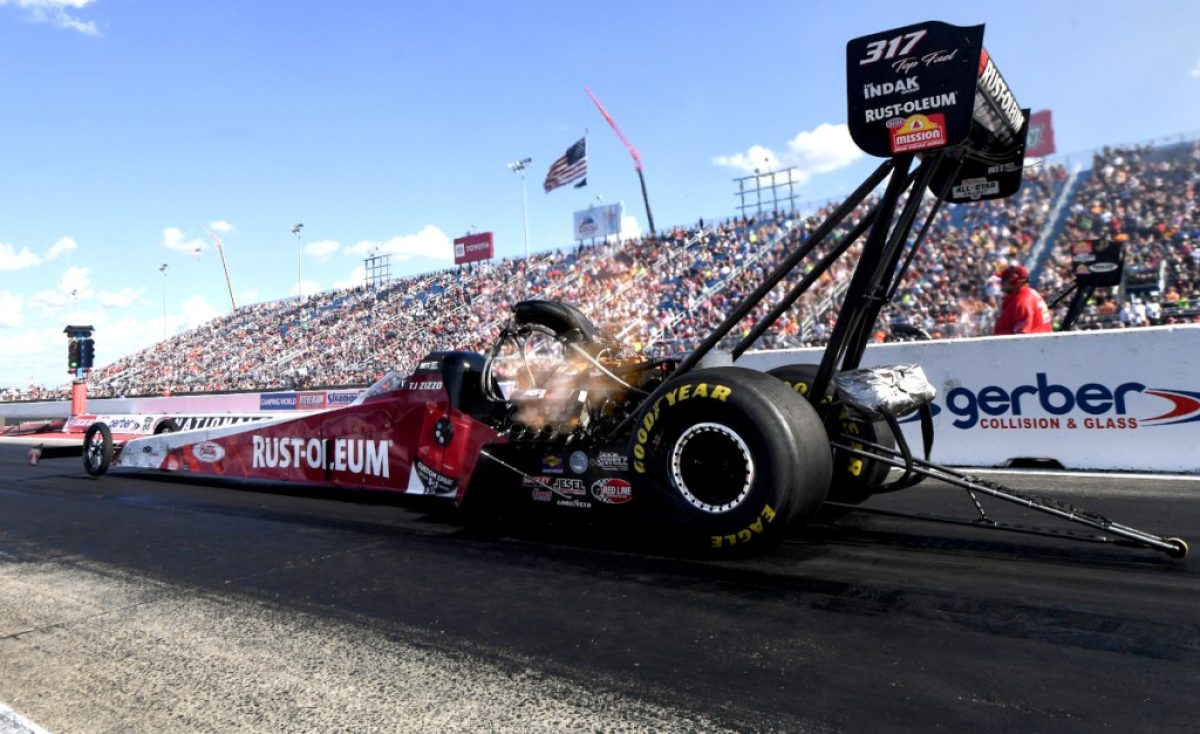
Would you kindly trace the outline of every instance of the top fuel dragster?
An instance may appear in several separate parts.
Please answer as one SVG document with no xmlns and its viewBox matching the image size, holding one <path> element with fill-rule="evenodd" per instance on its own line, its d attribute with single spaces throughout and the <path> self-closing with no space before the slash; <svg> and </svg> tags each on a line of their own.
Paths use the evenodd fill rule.
<svg viewBox="0 0 1200 734">
<path fill-rule="evenodd" d="M 91 424 L 84 438 L 84 466 L 91 475 L 104 474 L 111 466 L 164 470 L 206 476 L 385 490 L 450 498 L 466 512 L 486 516 L 544 511 L 612 518 L 650 518 L 687 549 L 732 556 L 771 547 L 789 524 L 805 522 L 819 511 L 850 512 L 874 494 L 903 489 L 929 476 L 966 490 L 979 514 L 969 525 L 1006 529 L 986 516 L 979 498 L 993 497 L 1088 528 L 1090 533 L 1023 526 L 1009 529 L 1155 549 L 1177 558 L 1188 552 L 1184 540 L 1147 533 L 1075 507 L 990 483 L 927 461 L 933 433 L 927 404 L 933 393 L 915 368 L 858 369 L 880 310 L 889 301 L 942 203 L 963 203 L 1011 196 L 1020 187 L 1028 120 L 983 44 L 983 28 L 926 22 L 856 39 L 847 44 L 849 132 L 863 151 L 886 159 L 808 238 L 793 237 L 794 250 L 694 350 L 679 358 L 645 358 L 597 333 L 585 316 L 569 304 L 531 300 L 515 304 L 508 324 L 487 354 L 449 351 L 430 353 L 409 376 L 390 373 L 346 407 L 299 416 L 132 437 L 116 435 L 103 420 Z M 785 366 L 765 373 L 737 367 L 734 362 L 864 234 L 865 240 L 821 363 Z M 808 271 L 727 354 L 715 349 L 806 257 Z M 881 199 L 824 255 L 812 258 L 818 247 L 886 179 Z M 914 456 L 897 424 L 898 415 L 916 410 L 922 417 L 925 459 Z M 935 202 L 915 237 L 911 236 L 926 191 Z"/>
</svg>

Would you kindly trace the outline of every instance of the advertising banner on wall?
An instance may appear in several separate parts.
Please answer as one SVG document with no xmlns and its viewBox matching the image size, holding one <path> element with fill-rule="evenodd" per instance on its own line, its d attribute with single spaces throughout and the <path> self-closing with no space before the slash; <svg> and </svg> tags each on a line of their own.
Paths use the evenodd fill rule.
<svg viewBox="0 0 1200 734">
<path fill-rule="evenodd" d="M 611 235 L 619 235 L 623 213 L 623 203 L 619 202 L 613 204 L 592 207 L 574 213 L 574 240 L 582 240 L 607 237 Z"/>
<path fill-rule="evenodd" d="M 1001 467 L 1016 459 L 1053 459 L 1070 469 L 1092 469 L 1200 473 L 1200 379 L 1188 355 L 1200 354 L 1200 324 L 1148 328 L 873 345 L 867 349 L 862 365 L 920 364 L 938 393 L 933 404 L 935 432 L 932 460 L 952 465 Z M 765 370 L 783 364 L 820 363 L 821 349 L 746 353 L 738 365 Z M 914 416 L 902 420 L 910 446 L 921 447 L 919 426 Z"/>
<path fill-rule="evenodd" d="M 491 259 L 494 254 L 493 232 L 484 232 L 464 236 L 453 240 L 455 257 L 455 263 L 459 265 L 477 261 Z"/>
</svg>

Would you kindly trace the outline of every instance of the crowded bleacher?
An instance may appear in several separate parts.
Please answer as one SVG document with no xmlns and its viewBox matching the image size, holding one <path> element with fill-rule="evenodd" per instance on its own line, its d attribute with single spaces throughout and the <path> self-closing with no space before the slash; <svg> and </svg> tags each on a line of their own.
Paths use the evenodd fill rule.
<svg viewBox="0 0 1200 734">
<path fill-rule="evenodd" d="M 246 306 L 93 371 L 88 382 L 93 396 L 316 388 L 368 384 L 389 369 L 407 370 L 426 353 L 439 349 L 485 350 L 502 326 L 513 303 L 528 297 L 574 302 L 604 331 L 643 353 L 682 352 L 702 339 L 796 244 L 809 237 L 834 204 L 809 213 L 777 212 L 716 223 L 701 222 L 623 242 L 605 242 L 406 277 L 375 287 L 365 286 Z M 1200 216 L 1196 211 L 1196 191 L 1200 181 L 1200 141 L 1162 147 L 1140 146 L 1106 149 L 1095 154 L 1090 169 L 1071 173 L 1063 165 L 1039 165 L 1027 169 L 1021 191 L 1011 199 L 942 208 L 879 322 L 875 340 L 966 337 L 990 334 L 1002 296 L 995 273 L 1014 262 L 1029 266 L 1034 284 L 1048 299 L 1071 284 L 1070 245 L 1083 238 L 1106 237 L 1126 243 L 1126 279 L 1121 287 L 1095 291 L 1077 328 L 1123 328 L 1200 320 Z M 821 344 L 827 339 L 861 242 L 806 293 L 756 345 L 762 349 Z M 731 345 L 806 272 L 800 270 L 755 311 L 727 340 Z M 67 395 L 65 386 L 0 392 L 3 400 L 51 400 Z M 818 249 L 817 257 L 832 248 L 868 210 L 868 200 Z"/>
</svg>

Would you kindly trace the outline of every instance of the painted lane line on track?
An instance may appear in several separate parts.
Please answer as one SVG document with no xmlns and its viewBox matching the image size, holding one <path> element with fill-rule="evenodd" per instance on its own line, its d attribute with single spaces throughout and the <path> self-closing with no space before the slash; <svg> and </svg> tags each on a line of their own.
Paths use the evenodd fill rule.
<svg viewBox="0 0 1200 734">
<path fill-rule="evenodd" d="M 30 721 L 0 701 L 0 734 L 50 734 L 45 729 Z"/>
</svg>

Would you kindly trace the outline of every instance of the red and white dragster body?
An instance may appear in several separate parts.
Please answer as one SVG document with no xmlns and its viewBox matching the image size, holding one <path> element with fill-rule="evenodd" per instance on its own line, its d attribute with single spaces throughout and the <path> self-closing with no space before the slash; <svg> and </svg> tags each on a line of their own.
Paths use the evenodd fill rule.
<svg viewBox="0 0 1200 734">
<path fill-rule="evenodd" d="M 215 478 L 257 480 L 437 495 L 461 501 L 483 445 L 501 440 L 492 428 L 451 405 L 438 362 L 431 362 L 406 379 L 393 372 L 375 384 L 350 405 L 316 412 L 174 432 L 129 436 L 114 432 L 113 443 L 118 445 L 112 468 L 154 469 Z M 125 416 L 134 421 L 147 417 Z"/>
</svg>

